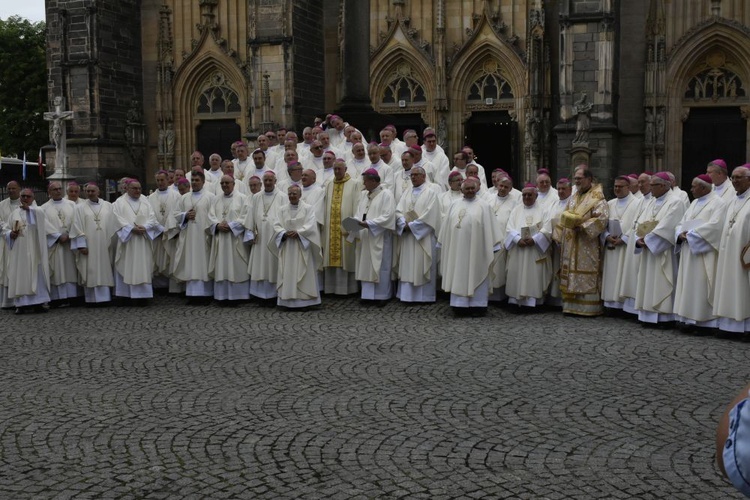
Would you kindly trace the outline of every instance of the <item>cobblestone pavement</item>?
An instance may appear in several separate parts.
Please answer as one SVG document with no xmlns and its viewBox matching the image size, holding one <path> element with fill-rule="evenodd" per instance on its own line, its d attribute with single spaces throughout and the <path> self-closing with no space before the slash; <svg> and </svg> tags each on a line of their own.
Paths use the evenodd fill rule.
<svg viewBox="0 0 750 500">
<path fill-rule="evenodd" d="M 49 498 L 333 498 L 662 498 L 679 499 L 740 498 L 716 472 L 713 447 L 715 422 L 725 406 L 750 377 L 750 343 L 647 329 L 621 318 L 571 319 L 553 311 L 523 317 L 493 308 L 485 318 L 454 318 L 446 303 L 411 307 L 392 302 L 382 309 L 362 306 L 355 299 L 326 299 L 319 311 L 291 312 L 249 304 L 232 308 L 184 306 L 184 299 L 160 297 L 147 308 L 67 309 L 20 317 L 0 312 L 0 499 Z"/>
</svg>

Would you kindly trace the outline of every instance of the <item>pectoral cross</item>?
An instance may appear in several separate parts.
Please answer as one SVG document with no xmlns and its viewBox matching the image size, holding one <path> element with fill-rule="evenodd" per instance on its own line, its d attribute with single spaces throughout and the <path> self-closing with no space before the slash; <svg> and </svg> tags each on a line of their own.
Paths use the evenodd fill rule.
<svg viewBox="0 0 750 500">
<path fill-rule="evenodd" d="M 461 225 L 462 221 L 466 214 L 466 210 L 464 209 L 463 209 L 459 212 L 458 217 L 458 222 L 456 226 L 455 227 L 457 228 L 461 228 Z"/>
<path fill-rule="evenodd" d="M 165 217 L 166 213 L 166 207 L 164 203 L 161 203 L 160 206 L 160 213 L 162 217 Z"/>
</svg>

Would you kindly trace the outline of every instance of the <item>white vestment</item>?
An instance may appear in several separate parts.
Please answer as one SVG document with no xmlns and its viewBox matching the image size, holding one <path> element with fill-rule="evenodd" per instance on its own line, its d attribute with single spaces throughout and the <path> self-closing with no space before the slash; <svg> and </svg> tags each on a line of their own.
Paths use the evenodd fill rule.
<svg viewBox="0 0 750 500">
<path fill-rule="evenodd" d="M 551 237 L 551 223 L 548 213 L 536 203 L 530 207 L 521 204 L 514 208 L 508 221 L 504 245 L 508 252 L 506 292 L 509 298 L 509 303 L 532 307 L 542 304 L 551 280 L 551 259 L 548 251 Z M 524 237 L 532 237 L 534 245 L 519 248 L 518 243 Z"/>
<path fill-rule="evenodd" d="M 177 202 L 181 199 L 179 192 L 169 189 L 163 191 L 158 190 L 150 194 L 148 198 L 154 212 L 158 224 L 159 224 L 162 234 L 153 241 L 153 250 L 155 270 L 154 271 L 154 280 L 153 284 L 155 288 L 162 288 L 168 286 L 168 280 L 171 276 L 171 260 L 174 255 L 176 240 L 171 238 L 174 234 L 170 229 L 177 228 L 176 224 L 172 219 Z"/>
<path fill-rule="evenodd" d="M 245 229 L 243 222 L 247 197 L 240 193 L 234 191 L 229 195 L 222 194 L 214 198 L 209 211 L 209 233 L 213 235 L 208 260 L 208 274 L 214 282 L 213 289 L 215 300 L 244 300 L 249 299 L 249 275 L 248 271 L 249 257 L 249 251 L 243 240 Z M 216 225 L 225 221 L 229 226 L 230 231 L 226 232 L 220 231 Z"/>
<path fill-rule="evenodd" d="M 361 192 L 355 216 L 359 220 L 367 222 L 367 226 L 349 236 L 349 241 L 356 239 L 356 265 L 355 276 L 357 280 L 361 282 L 361 298 L 369 300 L 389 300 L 392 296 L 392 285 L 391 278 L 393 233 L 395 229 L 395 205 L 391 189 L 384 187 L 382 183 L 371 192 L 365 191 Z"/>
<path fill-rule="evenodd" d="M 725 201 L 728 205 L 732 202 L 736 195 L 736 191 L 729 178 L 727 178 L 722 184 L 718 186 L 714 185 L 712 191 Z"/>
<path fill-rule="evenodd" d="M 497 252 L 495 252 L 492 264 L 491 276 L 492 294 L 489 298 L 492 301 L 501 301 L 507 298 L 505 291 L 507 276 L 507 259 L 508 253 L 502 244 Z M 505 235 L 507 231 L 507 225 L 512 211 L 517 205 L 517 203 L 509 194 L 504 197 L 497 196 L 485 198 L 492 210 L 496 234 L 501 235 Z"/>
<path fill-rule="evenodd" d="M 278 256 L 277 301 L 278 306 L 294 308 L 315 305 L 321 303 L 318 279 L 318 272 L 322 259 L 320 235 L 314 208 L 302 201 L 295 206 L 289 203 L 282 205 L 274 214 L 274 236 L 268 243 L 269 249 Z M 286 232 L 295 231 L 299 237 L 293 238 L 287 237 Z"/>
<path fill-rule="evenodd" d="M 69 234 L 73 219 L 76 204 L 72 201 L 63 199 L 56 201 L 51 199 L 41 206 L 45 213 L 50 231 L 47 235 L 47 240 L 50 263 L 50 296 L 52 300 L 62 300 L 82 295 L 82 291 L 79 286 L 79 278 L 75 260 L 75 256 L 71 248 L 70 240 L 61 243 L 60 238 Z"/>
<path fill-rule="evenodd" d="M 377 171 L 380 178 L 380 186 L 391 191 L 394 196 L 394 204 L 395 202 L 395 195 L 394 191 L 395 179 L 395 174 L 392 168 L 389 166 L 381 159 L 378 163 L 367 165 L 365 170 L 370 169 L 374 169 Z"/>
<path fill-rule="evenodd" d="M 674 312 L 677 320 L 683 323 L 712 328 L 718 326 L 713 312 L 716 270 L 720 241 L 726 213 L 726 203 L 712 192 L 708 194 L 693 201 L 675 230 L 675 238 L 687 230 L 687 240 L 676 247 L 675 251 L 680 252 L 680 261 L 675 290 Z"/>
<path fill-rule="evenodd" d="M 204 189 L 200 191 L 187 193 L 183 195 L 176 205 L 173 216 L 180 230 L 176 245 L 172 271 L 173 276 L 178 280 L 186 283 L 186 296 L 209 297 L 213 295 L 213 281 L 209 274 L 209 254 L 212 238 L 211 233 L 212 222 L 209 215 L 215 196 Z M 195 218 L 187 221 L 187 212 L 191 210 L 195 210 Z"/>
<path fill-rule="evenodd" d="M 718 327 L 722 330 L 732 332 L 750 332 L 750 270 L 743 269 L 740 262 L 742 251 L 750 241 L 750 189 L 739 195 L 735 195 L 734 199 L 728 204 L 724 223 L 719 251 L 719 261 L 717 267 L 713 314 L 718 317 Z M 744 259 L 749 259 L 747 253 Z"/>
<path fill-rule="evenodd" d="M 14 306 L 13 300 L 7 297 L 8 278 L 7 274 L 9 251 L 5 240 L 3 237 L 0 241 L 0 307 L 5 308 L 9 308 Z M 6 198 L 0 202 L 0 229 L 7 225 L 11 214 L 15 209 L 21 206 L 20 198 L 13 200 Z"/>
<path fill-rule="evenodd" d="M 40 208 L 31 206 L 28 210 L 16 209 L 11 213 L 6 228 L 5 239 L 8 246 L 8 297 L 13 300 L 16 307 L 20 307 L 43 304 L 50 301 L 49 260 L 46 234 L 52 229 L 47 220 L 44 211 Z M 9 237 L 12 230 L 19 230 L 19 236 L 14 240 Z"/>
<path fill-rule="evenodd" d="M 493 260 L 493 252 L 499 249 L 500 236 L 496 231 L 491 208 L 483 199 L 476 196 L 470 199 L 461 198 L 451 204 L 441 224 L 438 240 L 441 250 L 440 266 L 443 290 L 451 294 L 450 305 L 454 307 L 487 307 L 490 288 L 490 270 Z"/>
<path fill-rule="evenodd" d="M 449 189 L 448 178 L 451 169 L 450 165 L 450 161 L 448 158 L 438 145 L 432 152 L 428 151 L 425 146 L 422 146 L 423 154 L 423 158 L 433 164 L 433 175 L 432 182 L 439 185 L 443 191 Z"/>
<path fill-rule="evenodd" d="M 552 210 L 555 205 L 559 202 L 559 197 L 556 190 L 551 189 L 546 193 L 539 192 L 536 203 L 540 205 L 543 209 L 548 210 Z"/>
<path fill-rule="evenodd" d="M 563 200 L 558 199 L 558 201 L 550 206 L 548 216 L 551 222 L 552 240 L 553 243 L 550 248 L 552 267 L 551 272 L 552 276 L 547 297 L 545 300 L 546 305 L 562 307 L 562 297 L 560 285 L 561 250 L 560 246 L 562 235 L 562 228 L 559 224 L 559 219 L 562 213 L 567 207 L 568 201 L 570 197 Z M 512 191 L 509 197 L 514 193 Z"/>
<path fill-rule="evenodd" d="M 436 247 L 441 218 L 440 204 L 436 192 L 425 183 L 416 188 L 412 188 L 404 193 L 396 207 L 396 217 L 399 251 L 397 252 L 398 260 L 396 268 L 399 280 L 397 292 L 397 297 L 403 302 L 434 302 L 436 298 L 437 266 L 438 261 Z"/>
<path fill-rule="evenodd" d="M 71 248 L 76 251 L 76 263 L 84 290 L 85 302 L 90 303 L 110 302 L 111 298 L 111 289 L 115 284 L 113 269 L 113 258 L 115 245 L 116 221 L 111 203 L 99 198 L 97 202 L 88 201 L 76 206 L 73 222 L 70 232 Z M 86 249 L 88 254 L 83 256 L 80 249 Z"/>
<path fill-rule="evenodd" d="M 449 190 L 439 195 L 439 201 L 441 209 L 442 218 L 445 219 L 451 204 L 457 200 L 463 199 L 463 195 L 460 190 L 452 191 L 454 190 Z"/>
<path fill-rule="evenodd" d="M 621 288 L 624 277 L 625 262 L 628 256 L 627 233 L 633 226 L 640 206 L 640 200 L 630 193 L 621 199 L 616 198 L 608 201 L 610 218 L 609 227 L 602 235 L 602 240 L 611 235 L 620 237 L 623 243 L 612 248 L 606 242 L 603 257 L 602 289 L 601 297 L 605 307 L 616 309 L 623 309 L 625 298 L 620 295 Z M 616 230 L 618 226 L 621 230 L 611 234 L 610 229 Z"/>
<path fill-rule="evenodd" d="M 302 187 L 302 191 L 300 200 L 304 202 L 313 209 L 316 220 L 318 224 L 323 224 L 324 220 L 324 209 L 323 205 L 326 191 L 322 184 L 313 184 L 307 187 Z"/>
<path fill-rule="evenodd" d="M 638 274 L 634 309 L 638 310 L 638 319 L 643 322 L 652 323 L 673 321 L 674 286 L 677 273 L 677 258 L 673 251 L 675 240 L 675 229 L 685 212 L 683 202 L 669 190 L 664 195 L 652 201 L 638 219 L 638 225 L 656 222 L 656 227 L 643 237 L 647 248 L 636 248 L 634 252 L 642 254 Z"/>
<path fill-rule="evenodd" d="M 269 249 L 268 244 L 274 236 L 273 223 L 275 211 L 283 205 L 288 203 L 288 195 L 275 189 L 270 192 L 262 191 L 255 194 L 246 202 L 246 213 L 244 221 L 245 233 L 244 242 L 253 241 L 248 266 L 251 282 L 250 294 L 265 300 L 277 297 L 276 281 L 278 274 L 278 259 Z"/>
<path fill-rule="evenodd" d="M 153 297 L 152 281 L 154 266 L 153 259 L 152 242 L 161 232 L 153 210 L 146 196 L 141 195 L 138 199 L 134 199 L 127 195 L 123 195 L 113 203 L 113 212 L 116 218 L 116 225 L 118 238 L 115 259 L 115 295 L 137 299 L 149 298 Z M 146 228 L 146 233 L 142 234 L 133 233 L 136 225 Z"/>
</svg>

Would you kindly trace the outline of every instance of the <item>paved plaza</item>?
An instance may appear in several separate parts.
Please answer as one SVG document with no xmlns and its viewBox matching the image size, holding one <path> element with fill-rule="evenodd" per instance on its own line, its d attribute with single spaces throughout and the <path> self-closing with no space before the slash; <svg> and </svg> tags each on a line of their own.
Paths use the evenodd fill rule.
<svg viewBox="0 0 750 500">
<path fill-rule="evenodd" d="M 536 499 L 589 498 L 688 499 L 741 498 L 719 475 L 714 464 L 715 423 L 728 402 L 750 378 L 750 342 L 647 329 L 625 319 L 564 317 L 555 311 L 521 316 L 493 307 L 485 318 L 454 318 L 446 302 L 425 306 L 407 306 L 393 302 L 382 308 L 361 306 L 358 300 L 325 298 L 320 310 L 291 312 L 249 304 L 234 308 L 186 306 L 183 299 L 159 296 L 149 308 L 67 308 L 40 315 L 15 316 L 6 310 L 0 313 L 0 499 L 128 498 L 294 498 L 317 499 L 382 498 L 527 498 Z"/>
</svg>

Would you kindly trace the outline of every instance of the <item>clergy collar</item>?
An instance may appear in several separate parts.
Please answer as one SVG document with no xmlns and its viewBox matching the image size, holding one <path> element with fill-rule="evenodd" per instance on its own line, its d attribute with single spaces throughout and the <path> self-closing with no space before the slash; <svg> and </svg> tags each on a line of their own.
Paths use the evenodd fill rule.
<svg viewBox="0 0 750 500">
<path fill-rule="evenodd" d="M 522 204 L 524 208 L 529 210 L 533 209 L 537 207 L 537 203 L 535 202 L 534 204 L 530 206 L 526 206 L 525 204 Z"/>
<path fill-rule="evenodd" d="M 714 185 L 714 189 L 717 191 L 721 191 L 725 189 L 729 184 L 731 184 L 730 180 L 727 178 L 722 184 L 718 185 Z"/>
<path fill-rule="evenodd" d="M 232 192 L 228 194 L 223 194 L 224 198 L 229 198 L 233 197 L 234 193 L 234 189 Z"/>
<path fill-rule="evenodd" d="M 317 184 L 311 184 L 310 186 L 304 187 L 304 186 L 302 187 L 303 191 L 308 191 L 312 190 L 318 186 Z"/>
<path fill-rule="evenodd" d="M 743 193 L 741 194 L 737 194 L 737 198 L 739 199 L 743 199 L 747 197 L 750 192 L 750 188 Z"/>
<path fill-rule="evenodd" d="M 275 189 L 269 192 L 264 190 L 263 193 L 263 194 L 267 196 L 271 196 L 277 194 L 277 191 L 275 187 L 273 188 Z"/>
<path fill-rule="evenodd" d="M 413 193 L 417 193 L 418 194 L 422 192 L 424 190 L 426 183 L 423 183 L 422 185 L 415 187 L 413 185 Z"/>
<path fill-rule="evenodd" d="M 618 205 L 620 204 L 624 204 L 632 199 L 632 194 L 628 194 L 628 195 L 622 198 L 618 198 L 617 201 Z"/>
<path fill-rule="evenodd" d="M 203 194 L 203 189 L 202 189 L 198 191 L 191 191 L 191 194 L 194 196 L 199 196 Z"/>
<path fill-rule="evenodd" d="M 568 198 L 562 199 L 559 200 L 560 204 L 566 204 L 570 198 L 569 196 Z"/>
<path fill-rule="evenodd" d="M 65 200 L 61 198 L 60 200 L 50 200 L 55 204 L 60 204 L 64 202 Z"/>
<path fill-rule="evenodd" d="M 170 187 L 171 186 L 167 186 L 165 189 L 161 190 L 157 190 L 157 193 L 163 195 L 168 194 L 168 191 Z"/>
<path fill-rule="evenodd" d="M 135 203 L 140 201 L 140 197 L 136 198 L 134 198 L 128 195 L 125 196 L 127 196 L 127 200 L 131 203 Z"/>
<path fill-rule="evenodd" d="M 655 199 L 655 203 L 662 204 L 666 201 L 667 197 L 670 193 L 670 191 L 668 190 L 660 197 Z"/>
<path fill-rule="evenodd" d="M 368 193 L 368 198 L 371 199 L 382 191 L 383 187 L 382 184 L 379 184 L 373 191 Z"/>
</svg>

